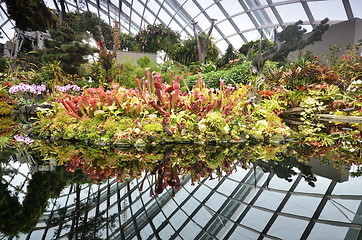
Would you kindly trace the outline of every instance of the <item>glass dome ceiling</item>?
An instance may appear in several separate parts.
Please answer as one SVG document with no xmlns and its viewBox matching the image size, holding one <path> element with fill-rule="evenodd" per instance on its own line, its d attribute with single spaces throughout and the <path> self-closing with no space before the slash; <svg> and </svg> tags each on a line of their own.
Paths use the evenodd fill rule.
<svg viewBox="0 0 362 240">
<path fill-rule="evenodd" d="M 303 20 L 303 27 L 309 31 L 326 17 L 330 18 L 329 25 L 355 18 L 362 18 L 362 5 L 359 0 L 206 0 L 200 1 L 192 0 L 71 0 L 65 0 L 67 11 L 91 11 L 96 13 L 112 26 L 115 20 L 120 22 L 121 31 L 126 33 L 137 34 L 140 30 L 150 24 L 163 24 L 180 33 L 183 39 L 193 36 L 192 21 L 198 22 L 196 26 L 198 31 L 207 32 L 211 25 L 212 19 L 216 19 L 215 25 L 211 35 L 220 51 L 224 52 L 229 44 L 238 49 L 246 42 L 259 39 L 261 35 L 273 40 L 273 28 L 282 28 L 288 25 L 293 24 L 299 20 Z M 1 1 L 0 22 L 3 38 L 0 42 L 5 42 L 13 37 L 14 21 L 7 19 L 6 4 Z M 58 0 L 45 0 L 47 6 L 58 11 L 61 9 Z"/>
</svg>

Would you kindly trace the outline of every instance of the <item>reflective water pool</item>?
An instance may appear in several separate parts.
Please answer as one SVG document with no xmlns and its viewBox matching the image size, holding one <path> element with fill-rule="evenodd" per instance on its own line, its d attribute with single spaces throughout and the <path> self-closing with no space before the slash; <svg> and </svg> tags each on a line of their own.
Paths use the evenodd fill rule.
<svg viewBox="0 0 362 240">
<path fill-rule="evenodd" d="M 128 179 L 122 183 L 113 178 L 99 184 L 93 184 L 80 179 L 85 175 L 81 172 L 65 172 L 63 166 L 36 168 L 28 163 L 21 163 L 25 157 L 17 154 L 6 163 L 2 163 L 1 198 L 1 217 L 7 221 L 1 223 L 0 239 L 12 239 L 8 234 L 17 232 L 19 239 L 361 239 L 362 219 L 362 178 L 349 176 L 354 169 L 337 169 L 330 165 L 321 165 L 318 160 L 312 159 L 305 167 L 311 166 L 313 177 L 295 167 L 285 167 L 280 170 L 280 165 L 268 166 L 260 164 L 255 164 L 246 169 L 237 163 L 232 172 L 221 177 L 214 174 L 197 182 L 189 175 L 180 178 L 180 188 L 168 186 L 158 193 L 155 187 L 157 180 L 154 175 L 144 174 L 138 179 Z M 37 217 L 43 206 L 46 210 L 38 222 Z M 37 222 L 33 228 L 31 223 L 35 218 Z M 14 215 L 22 216 L 17 219 Z"/>
</svg>

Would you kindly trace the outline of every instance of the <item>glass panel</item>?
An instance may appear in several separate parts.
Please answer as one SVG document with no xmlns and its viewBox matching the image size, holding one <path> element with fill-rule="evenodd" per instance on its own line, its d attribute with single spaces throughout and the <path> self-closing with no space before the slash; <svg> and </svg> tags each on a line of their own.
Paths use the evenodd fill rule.
<svg viewBox="0 0 362 240">
<path fill-rule="evenodd" d="M 220 191 L 218 192 L 224 193 L 224 194 L 229 196 L 235 189 L 236 188 L 238 184 L 236 182 L 226 179 L 224 183 L 223 182 L 223 187 L 217 190 Z"/>
<path fill-rule="evenodd" d="M 208 178 L 205 182 L 204 184 L 211 188 L 212 188 L 216 187 L 219 182 L 219 179 L 217 178 Z"/>
<path fill-rule="evenodd" d="M 243 219 L 240 223 L 251 228 L 261 232 L 265 227 L 272 215 L 272 213 L 267 212 L 256 209 L 251 208 Z"/>
<path fill-rule="evenodd" d="M 155 226 L 156 230 L 163 222 L 163 220 L 164 222 L 166 218 L 164 216 L 160 211 L 152 220 L 152 222 Z"/>
<path fill-rule="evenodd" d="M 239 166 L 237 166 L 237 170 L 232 173 L 234 174 L 229 175 L 228 178 L 231 179 L 232 179 L 238 182 L 243 180 L 243 179 L 246 175 L 248 172 L 248 171 Z"/>
<path fill-rule="evenodd" d="M 54 5 L 54 1 L 44 1 L 45 5 L 49 8 L 52 9 L 56 9 L 56 6 Z"/>
<path fill-rule="evenodd" d="M 230 16 L 237 14 L 243 11 L 242 7 L 239 2 L 240 1 L 235 0 L 233 1 L 222 1 L 220 2 L 222 6 L 229 15 Z"/>
<path fill-rule="evenodd" d="M 133 22 L 139 26 L 140 26 L 141 22 L 141 18 L 134 12 L 132 14 L 132 18 Z M 142 21 L 143 26 L 142 24 L 141 28 L 145 27 L 145 23 L 143 22 Z"/>
<path fill-rule="evenodd" d="M 214 210 L 215 211 L 217 211 L 226 200 L 227 199 L 223 196 L 217 193 L 214 193 L 208 200 L 205 205 Z"/>
<path fill-rule="evenodd" d="M 213 42 L 222 40 L 223 39 L 219 32 L 215 29 L 214 29 L 211 34 L 211 38 Z"/>
<path fill-rule="evenodd" d="M 259 235 L 259 234 L 256 233 L 245 228 L 238 226 L 235 229 L 235 230 L 231 235 L 229 239 L 258 239 Z"/>
<path fill-rule="evenodd" d="M 150 12 L 148 11 L 150 10 L 146 10 L 144 16 L 144 17 L 148 23 L 149 21 L 150 25 L 151 23 L 152 25 L 155 20 L 155 16 Z"/>
<path fill-rule="evenodd" d="M 317 177 L 317 180 L 314 187 L 310 185 L 303 179 L 301 180 L 295 190 L 295 192 L 300 192 L 317 193 L 324 194 L 329 186 L 331 182 L 331 180 L 323 177 Z"/>
<path fill-rule="evenodd" d="M 222 12 L 219 7 L 216 4 L 206 10 L 206 13 L 212 18 L 219 19 L 217 20 L 225 19 L 226 17 Z"/>
<path fill-rule="evenodd" d="M 68 3 L 66 4 L 67 8 L 66 6 L 68 12 L 70 12 L 77 11 L 76 4 L 75 6 L 74 2 L 70 2 L 72 3 Z"/>
<path fill-rule="evenodd" d="M 263 191 L 262 193 L 257 200 L 254 205 L 262 207 L 273 210 L 276 210 L 281 202 L 285 196 L 285 194 L 274 192 L 267 191 Z"/>
<path fill-rule="evenodd" d="M 257 12 L 263 12 L 265 15 L 266 20 L 267 18 L 267 23 L 266 21 L 265 25 L 270 24 L 278 24 L 278 22 L 274 14 L 270 8 L 266 8 L 262 10 L 258 10 Z"/>
<path fill-rule="evenodd" d="M 159 235 L 161 238 L 162 239 L 170 239 L 172 235 L 174 232 L 173 227 L 172 229 L 171 224 L 170 226 L 169 224 L 164 227 L 166 228 L 163 228 L 159 234 Z"/>
<path fill-rule="evenodd" d="M 177 208 L 178 207 L 175 202 L 174 203 L 171 199 L 171 201 L 168 201 L 166 205 L 163 208 L 163 213 L 164 213 L 166 217 L 170 216 L 172 212 L 174 212 Z"/>
<path fill-rule="evenodd" d="M 140 232 L 141 237 L 143 238 L 141 239 L 146 239 L 151 235 L 152 235 L 154 231 L 153 230 L 150 225 L 149 223 L 148 225 L 143 228 Z"/>
<path fill-rule="evenodd" d="M 306 196 L 302 196 L 292 195 L 288 200 L 288 201 L 282 210 L 282 212 L 294 214 L 300 216 L 312 217 L 321 200 L 321 198 L 310 197 Z"/>
<path fill-rule="evenodd" d="M 152 10 L 155 14 L 157 14 L 160 8 L 160 6 L 155 0 L 151 0 L 147 3 L 147 7 Z"/>
<path fill-rule="evenodd" d="M 256 8 L 262 6 L 260 5 L 265 5 L 267 4 L 265 0 L 264 1 L 256 0 L 245 0 L 245 2 L 249 8 Z"/>
<path fill-rule="evenodd" d="M 329 18 L 341 20 L 347 20 L 347 17 L 342 1 L 336 0 L 330 0 L 326 2 L 317 2 L 319 1 L 313 2 L 308 2 L 308 5 L 312 13 L 315 20 L 322 20 L 328 17 Z"/>
<path fill-rule="evenodd" d="M 209 6 L 213 4 L 213 1 L 198 1 L 199 5 L 201 5 L 202 8 L 205 9 L 209 7 Z"/>
<path fill-rule="evenodd" d="M 286 22 L 294 23 L 300 20 L 308 22 L 308 18 L 300 2 L 295 4 L 290 4 L 279 6 L 276 7 L 283 21 Z M 294 14 L 289 14 L 292 13 Z"/>
<path fill-rule="evenodd" d="M 240 34 L 237 34 L 233 36 L 228 38 L 228 39 L 234 47 L 236 50 L 240 48 L 244 43 L 240 36 L 238 35 Z"/>
<path fill-rule="evenodd" d="M 208 188 L 204 186 L 201 186 L 193 195 L 193 197 L 197 198 L 200 201 L 202 201 L 207 197 L 211 190 Z"/>
<path fill-rule="evenodd" d="M 237 209 L 234 210 L 234 212 L 230 218 L 231 219 L 234 221 L 238 221 L 237 220 L 243 212 L 245 209 L 247 205 L 236 202 L 236 204 L 240 204 L 239 205 L 237 208 Z"/>
<path fill-rule="evenodd" d="M 261 4 L 259 5 L 265 6 L 263 5 L 268 5 L 268 4 L 266 0 L 259 0 L 257 1 Z"/>
<path fill-rule="evenodd" d="M 188 213 L 189 214 L 191 214 L 201 203 L 192 197 L 182 206 L 182 209 Z"/>
<path fill-rule="evenodd" d="M 118 212 L 118 205 L 115 205 L 109 209 L 108 210 L 109 215 L 117 214 Z"/>
<path fill-rule="evenodd" d="M 294 182 L 297 177 L 298 176 L 294 175 L 290 178 L 291 180 L 290 182 L 284 179 L 280 178 L 276 176 L 273 177 L 269 183 L 269 188 L 283 190 L 288 191 Z"/>
<path fill-rule="evenodd" d="M 188 219 L 188 217 L 183 211 L 179 210 L 172 216 L 173 217 L 169 220 L 171 224 L 176 230 L 180 228 L 183 223 Z"/>
<path fill-rule="evenodd" d="M 361 0 L 349 0 L 349 1 L 351 5 L 352 11 L 354 15 L 354 17 L 362 18 L 362 5 L 360 1 Z"/>
<path fill-rule="evenodd" d="M 272 22 L 270 18 L 267 14 L 266 11 L 262 10 L 257 10 L 252 12 L 254 16 L 255 20 L 256 19 L 260 26 L 270 25 Z"/>
<path fill-rule="evenodd" d="M 172 16 L 175 14 L 175 10 L 172 8 L 171 7 L 169 3 L 168 4 L 166 0 L 165 3 L 163 5 L 163 10 L 164 8 L 167 13 L 168 14 Z"/>
<path fill-rule="evenodd" d="M 203 207 L 200 208 L 198 212 L 194 215 L 192 219 L 197 222 L 200 226 L 204 227 L 212 217 L 215 214 L 211 212 L 210 209 L 203 206 Z"/>
<path fill-rule="evenodd" d="M 56 236 L 56 233 L 58 229 L 57 230 L 57 226 L 56 228 L 51 228 L 49 229 L 45 238 L 47 240 L 54 239 L 54 236 Z"/>
<path fill-rule="evenodd" d="M 187 13 L 193 18 L 198 14 L 200 13 L 199 9 L 197 7 L 193 2 L 189 0 L 185 3 L 183 8 L 184 8 Z"/>
<path fill-rule="evenodd" d="M 229 21 L 225 21 L 221 22 L 221 23 L 217 25 L 221 30 L 222 28 L 222 34 L 223 32 L 224 36 L 228 36 L 234 34 L 236 32 L 235 28 L 231 25 Z"/>
<path fill-rule="evenodd" d="M 300 238 L 308 224 L 308 222 L 302 220 L 291 218 L 280 216 L 279 215 L 270 229 L 267 233 L 269 235 L 283 239 L 291 239 L 289 240 L 296 239 L 294 240 L 300 239 Z"/>
<path fill-rule="evenodd" d="M 37 230 L 39 231 L 33 231 L 31 234 L 31 238 L 34 239 L 42 239 L 43 233 L 45 233 L 41 230 Z"/>
<path fill-rule="evenodd" d="M 361 212 L 358 212 L 358 209 L 361 205 L 361 200 L 353 200 L 333 199 L 329 199 L 321 214 L 319 218 L 321 219 L 328 220 L 336 221 L 345 222 L 349 223 L 354 222 L 355 218 L 359 218 L 357 216 L 361 216 Z"/>
<path fill-rule="evenodd" d="M 181 204 L 189 195 L 188 193 L 181 188 L 176 194 L 175 192 L 174 200 L 179 204 Z"/>
<path fill-rule="evenodd" d="M 335 195 L 362 195 L 362 189 L 360 183 L 361 185 L 361 179 L 359 178 L 351 178 L 347 181 L 342 183 L 338 183 L 333 190 L 332 194 Z"/>
<path fill-rule="evenodd" d="M 341 227 L 330 225 L 318 223 L 316 223 L 311 232 L 308 238 L 309 239 L 323 239 L 326 237 L 326 233 L 328 233 L 328 236 L 333 236 L 333 239 L 358 239 L 358 235 L 354 237 L 350 236 L 351 237 L 347 237 L 346 235 L 349 229 L 350 228 L 345 227 Z"/>
<path fill-rule="evenodd" d="M 175 15 L 173 19 L 176 23 L 175 19 L 179 22 L 176 24 L 181 24 L 180 28 L 184 28 L 183 27 L 186 23 L 185 22 L 179 15 Z"/>
<path fill-rule="evenodd" d="M 127 5 L 126 7 L 126 4 L 123 4 L 122 7 L 122 9 L 121 9 L 123 13 L 127 15 L 128 17 L 130 14 L 130 9 Z"/>
<path fill-rule="evenodd" d="M 110 0 L 110 2 L 114 5 L 119 8 L 119 0 Z"/>
<path fill-rule="evenodd" d="M 165 12 L 166 11 L 162 9 L 159 14 L 159 18 L 164 22 L 167 23 L 171 21 L 171 17 Z"/>
<path fill-rule="evenodd" d="M 287 2 L 287 0 L 272 0 L 272 2 L 276 3 Z"/>
<path fill-rule="evenodd" d="M 192 221 L 191 221 L 181 230 L 180 235 L 181 235 L 183 239 L 196 239 L 196 237 L 202 229 Z M 199 222 L 198 223 L 199 225 Z"/>
<path fill-rule="evenodd" d="M 203 31 L 206 31 L 204 30 L 209 28 L 210 28 L 211 24 L 207 18 L 202 14 L 198 16 L 195 20 L 195 22 L 197 22 L 199 26 L 203 29 Z"/>
<path fill-rule="evenodd" d="M 182 29 L 179 24 L 174 21 L 171 21 L 169 26 L 172 30 L 180 32 Z"/>
</svg>

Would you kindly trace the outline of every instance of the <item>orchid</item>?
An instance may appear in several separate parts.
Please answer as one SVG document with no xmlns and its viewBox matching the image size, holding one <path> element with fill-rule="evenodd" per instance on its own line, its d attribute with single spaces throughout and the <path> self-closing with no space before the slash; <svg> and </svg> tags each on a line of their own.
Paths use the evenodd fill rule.
<svg viewBox="0 0 362 240">
<path fill-rule="evenodd" d="M 46 86 L 44 85 L 39 85 L 31 84 L 33 85 L 25 84 L 21 83 L 21 84 L 14 86 L 12 86 L 9 90 L 10 93 L 12 94 L 16 94 L 19 92 L 27 92 L 39 95 L 40 94 L 46 91 Z"/>
<path fill-rule="evenodd" d="M 18 134 L 14 136 L 14 139 L 18 142 L 25 142 L 26 144 L 30 144 L 35 141 L 27 136 L 24 137 L 24 136 Z"/>
<path fill-rule="evenodd" d="M 71 85 L 69 84 L 65 86 L 55 86 L 55 90 L 56 89 L 60 92 L 65 93 L 70 92 L 68 91 L 72 90 L 76 92 L 78 92 L 82 89 L 80 87 L 76 85 Z"/>
</svg>

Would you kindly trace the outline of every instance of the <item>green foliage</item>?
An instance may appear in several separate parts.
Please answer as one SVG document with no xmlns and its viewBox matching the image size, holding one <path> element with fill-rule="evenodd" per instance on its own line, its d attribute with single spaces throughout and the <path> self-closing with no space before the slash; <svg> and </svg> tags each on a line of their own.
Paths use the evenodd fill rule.
<svg viewBox="0 0 362 240">
<path fill-rule="evenodd" d="M 0 73 L 4 73 L 8 71 L 10 66 L 10 62 L 8 58 L 4 57 L 0 57 Z"/>
<path fill-rule="evenodd" d="M 261 40 L 258 40 L 254 41 L 250 41 L 244 44 L 240 47 L 239 52 L 240 53 L 246 56 L 247 55 L 251 52 L 253 54 L 257 53 L 259 51 L 260 41 Z M 261 52 L 264 53 L 269 47 L 273 46 L 273 43 L 267 39 L 263 39 L 262 41 L 261 48 Z"/>
<path fill-rule="evenodd" d="M 127 88 L 137 88 L 137 85 L 135 81 L 135 75 L 139 76 L 140 78 L 145 77 L 146 77 L 145 72 L 145 68 L 136 66 L 133 63 L 129 62 L 125 62 L 120 65 L 116 64 L 114 64 L 111 71 L 112 71 L 113 77 L 113 81 Z M 157 70 L 157 68 L 152 64 L 145 67 L 151 67 L 151 72 Z M 143 65 L 144 63 L 141 59 L 141 64 Z"/>
<path fill-rule="evenodd" d="M 318 25 L 314 28 L 311 34 L 308 38 L 303 38 L 305 33 L 306 33 L 306 29 L 303 29 L 300 25 L 304 22 L 299 21 L 292 25 L 287 26 L 283 31 L 277 34 L 278 40 L 282 43 L 279 52 L 271 59 L 274 61 L 284 62 L 290 52 L 297 50 L 301 50 L 308 45 L 312 44 L 317 41 L 321 41 L 322 34 L 328 30 L 329 26 L 327 23 L 329 18 L 326 18 Z"/>
<path fill-rule="evenodd" d="M 249 81 L 250 77 L 250 73 L 249 75 L 248 70 L 250 63 L 251 62 L 243 62 L 242 64 L 238 65 L 235 66 L 227 70 L 224 70 L 202 74 L 201 75 L 205 83 L 209 88 L 213 88 L 215 89 L 219 87 L 220 83 L 220 79 L 226 80 L 225 81 L 225 85 L 232 84 L 242 84 L 246 85 Z M 192 75 L 186 79 L 186 82 L 189 88 L 195 85 L 195 81 L 197 81 L 197 75 Z"/>
<path fill-rule="evenodd" d="M 361 53 L 362 39 L 358 41 L 358 44 L 352 45 L 348 45 L 346 54 L 345 54 L 340 58 L 338 62 L 335 62 L 334 67 L 339 73 L 339 74 L 344 81 L 345 81 L 345 85 L 349 85 L 351 81 L 357 80 L 362 78 L 362 60 Z"/>
<path fill-rule="evenodd" d="M 216 66 L 213 62 L 209 61 L 208 61 L 204 64 L 200 65 L 200 67 L 199 68 L 202 73 L 207 73 L 216 71 Z"/>
<path fill-rule="evenodd" d="M 116 50 L 134 51 L 138 51 L 141 49 L 141 45 L 140 43 L 135 41 L 135 37 L 130 34 L 124 33 L 122 33 L 120 27 L 116 28 L 114 26 L 113 30 L 114 40 L 116 44 Z"/>
<path fill-rule="evenodd" d="M 42 73 L 44 77 L 47 81 L 46 81 L 48 86 L 50 89 L 54 89 L 55 86 L 61 86 L 65 85 L 64 73 L 61 67 L 61 62 L 57 60 L 53 60 L 55 61 L 50 61 L 48 62 L 42 67 L 43 73 Z"/>
<path fill-rule="evenodd" d="M 110 25 L 100 18 L 94 13 L 87 11 L 83 12 L 67 12 L 67 19 L 66 24 L 72 29 L 79 35 L 85 36 L 89 32 L 96 42 L 100 42 L 101 38 L 97 28 L 98 24 L 101 28 L 102 32 L 105 41 L 104 43 L 108 50 L 113 48 L 113 38 L 112 29 Z"/>
<path fill-rule="evenodd" d="M 189 66 L 194 63 L 200 62 L 199 61 L 199 59 L 197 46 L 197 42 L 195 38 L 191 38 L 186 40 L 170 54 L 170 58 L 182 64 Z M 219 52 L 215 44 L 210 40 L 206 50 L 206 56 L 205 60 L 208 61 L 216 62 L 217 58 L 218 58 Z M 199 36 L 200 42 L 204 42 L 206 37 L 206 33 L 200 33 Z"/>
<path fill-rule="evenodd" d="M 5 0 L 7 8 L 7 12 L 10 16 L 11 19 L 15 20 L 16 24 L 16 27 L 22 30 L 27 31 L 42 31 L 44 32 L 51 27 L 56 24 L 56 17 L 52 13 L 46 6 L 43 0 L 16 0 L 18 1 L 10 0 Z"/>
<path fill-rule="evenodd" d="M 180 37 L 178 33 L 165 26 L 161 24 L 156 24 L 152 25 L 148 25 L 146 29 L 141 31 L 135 36 L 135 40 L 139 45 L 140 49 L 137 51 L 156 53 L 161 50 L 165 51 L 168 54 L 170 54 L 175 51 L 175 50 L 180 43 L 179 37 Z"/>
<path fill-rule="evenodd" d="M 59 197 L 60 193 L 68 183 L 80 177 L 66 172 L 64 168 L 60 167 L 54 171 L 40 172 L 33 173 L 30 179 L 27 188 L 26 195 L 21 205 L 19 202 L 18 196 L 12 196 L 11 192 L 8 189 L 8 184 L 4 184 L 3 181 L 0 181 L 0 206 L 2 210 L 0 214 L 0 220 L 2 224 L 0 226 L 0 231 L 7 236 L 16 236 L 20 233 L 29 233 L 36 225 L 48 206 L 48 199 Z"/>
<path fill-rule="evenodd" d="M 100 41 L 98 45 L 99 51 L 100 49 L 99 57 L 98 61 L 99 61 L 105 71 L 107 81 L 112 78 L 109 76 L 111 75 L 110 70 L 115 62 L 116 60 L 115 58 L 116 56 L 114 52 L 107 50 L 102 41 Z"/>
<path fill-rule="evenodd" d="M 45 63 L 50 62 L 55 60 L 60 61 L 60 65 L 65 72 L 73 74 L 78 72 L 80 65 L 87 62 L 86 56 L 94 53 L 96 50 L 89 45 L 82 42 L 82 36 L 77 34 L 74 30 L 69 27 L 63 26 L 58 30 L 50 30 L 52 40 L 45 39 L 45 43 L 46 49 L 42 58 Z"/>
<path fill-rule="evenodd" d="M 151 67 L 153 64 L 148 56 L 145 55 L 137 60 L 137 64 L 142 68 Z"/>
<path fill-rule="evenodd" d="M 220 68 L 226 67 L 229 66 L 229 61 L 232 60 L 237 59 L 238 57 L 235 53 L 233 48 L 231 44 L 229 44 L 228 48 L 227 48 L 225 53 L 222 57 L 218 59 L 217 63 L 217 67 Z"/>
<path fill-rule="evenodd" d="M 0 117 L 10 115 L 12 111 L 13 107 L 8 104 L 8 103 L 4 101 L 0 101 Z"/>
</svg>

